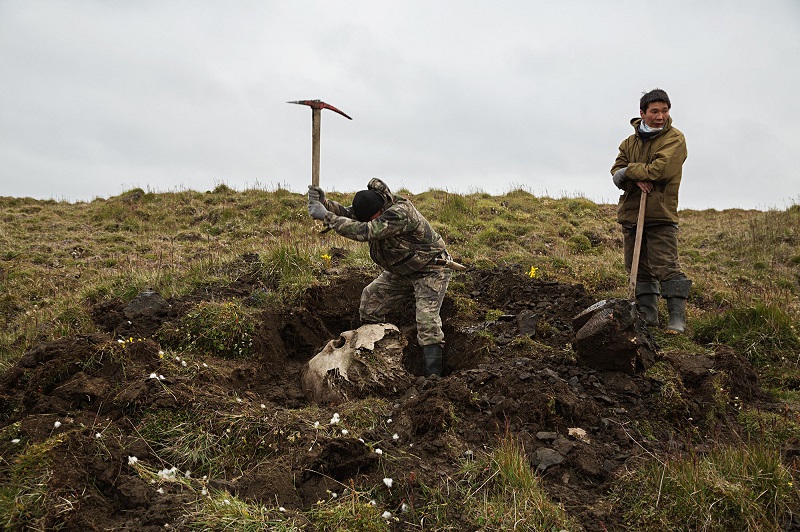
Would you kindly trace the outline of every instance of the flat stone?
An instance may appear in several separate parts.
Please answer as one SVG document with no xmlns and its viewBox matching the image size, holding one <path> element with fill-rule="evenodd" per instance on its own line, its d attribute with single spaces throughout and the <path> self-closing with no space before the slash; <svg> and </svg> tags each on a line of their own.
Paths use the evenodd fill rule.
<svg viewBox="0 0 800 532">
<path fill-rule="evenodd" d="M 576 447 L 576 444 L 563 436 L 559 436 L 553 443 L 553 447 L 558 453 L 562 455 L 566 455 Z"/>
<path fill-rule="evenodd" d="M 549 448 L 541 448 L 536 451 L 535 456 L 535 462 L 538 471 L 543 472 L 548 468 L 561 463 L 564 461 L 564 457 L 560 453 L 553 449 Z"/>
</svg>

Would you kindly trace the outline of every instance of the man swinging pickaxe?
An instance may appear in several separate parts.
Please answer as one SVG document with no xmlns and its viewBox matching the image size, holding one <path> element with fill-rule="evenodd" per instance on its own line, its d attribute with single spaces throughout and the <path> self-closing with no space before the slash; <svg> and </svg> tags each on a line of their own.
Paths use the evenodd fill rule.
<svg viewBox="0 0 800 532">
<path fill-rule="evenodd" d="M 329 109 L 351 120 L 352 118 L 337 108 L 320 100 L 302 100 L 286 102 L 288 103 L 304 105 L 311 107 L 312 111 L 312 186 L 319 187 L 320 149 L 321 109 Z"/>
</svg>

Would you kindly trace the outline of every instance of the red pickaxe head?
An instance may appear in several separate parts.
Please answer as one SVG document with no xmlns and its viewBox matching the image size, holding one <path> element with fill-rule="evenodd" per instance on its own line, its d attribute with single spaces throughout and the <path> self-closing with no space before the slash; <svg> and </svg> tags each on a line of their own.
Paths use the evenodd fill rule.
<svg viewBox="0 0 800 532">
<path fill-rule="evenodd" d="M 321 109 L 329 109 L 351 120 L 352 118 L 337 108 L 320 100 L 301 100 L 286 102 L 288 103 L 304 105 L 311 107 L 312 111 L 312 185 L 319 186 L 319 170 L 320 148 L 320 135 Z"/>
<path fill-rule="evenodd" d="M 320 100 L 302 100 L 298 101 L 290 101 L 286 103 L 306 105 L 314 109 L 320 110 L 323 109 L 328 109 L 333 111 L 351 120 L 352 118 L 340 110 L 335 107 Z"/>
</svg>

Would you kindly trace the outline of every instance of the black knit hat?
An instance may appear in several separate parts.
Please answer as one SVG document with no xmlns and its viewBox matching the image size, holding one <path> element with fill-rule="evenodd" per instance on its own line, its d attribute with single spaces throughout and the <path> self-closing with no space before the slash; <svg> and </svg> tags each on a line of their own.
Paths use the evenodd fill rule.
<svg viewBox="0 0 800 532">
<path fill-rule="evenodd" d="M 354 197 L 352 205 L 352 209 L 357 219 L 362 222 L 367 222 L 384 207 L 384 199 L 378 192 L 368 189 L 357 192 Z"/>
</svg>

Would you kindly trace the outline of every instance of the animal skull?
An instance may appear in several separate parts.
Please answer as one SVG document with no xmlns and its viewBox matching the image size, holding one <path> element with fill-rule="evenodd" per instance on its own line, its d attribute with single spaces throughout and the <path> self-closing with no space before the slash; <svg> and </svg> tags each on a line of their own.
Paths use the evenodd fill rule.
<svg viewBox="0 0 800 532">
<path fill-rule="evenodd" d="M 402 365 L 403 348 L 408 344 L 396 325 L 386 323 L 364 325 L 355 330 L 343 331 L 338 338 L 329 341 L 322 350 L 309 361 L 304 369 L 302 376 L 303 391 L 308 400 L 317 403 L 337 403 L 378 393 L 384 395 L 407 389 L 413 379 Z"/>
</svg>

